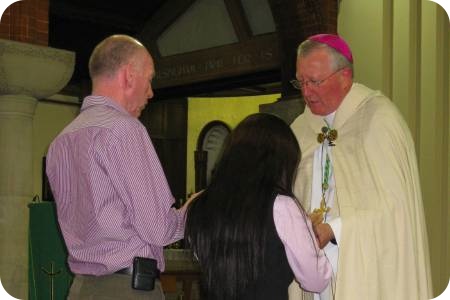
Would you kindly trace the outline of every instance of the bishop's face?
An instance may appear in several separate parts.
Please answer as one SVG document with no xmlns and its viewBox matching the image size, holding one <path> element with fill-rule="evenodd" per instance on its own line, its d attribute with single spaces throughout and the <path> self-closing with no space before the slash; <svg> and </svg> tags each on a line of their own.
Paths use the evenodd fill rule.
<svg viewBox="0 0 450 300">
<path fill-rule="evenodd" d="M 314 114 L 324 116 L 336 111 L 339 106 L 348 92 L 352 82 L 351 76 L 351 72 L 348 68 L 338 69 L 334 69 L 330 55 L 325 48 L 320 48 L 313 51 L 306 56 L 298 58 L 296 66 L 297 69 L 296 74 L 297 79 L 300 83 L 303 96 L 306 104 Z"/>
</svg>

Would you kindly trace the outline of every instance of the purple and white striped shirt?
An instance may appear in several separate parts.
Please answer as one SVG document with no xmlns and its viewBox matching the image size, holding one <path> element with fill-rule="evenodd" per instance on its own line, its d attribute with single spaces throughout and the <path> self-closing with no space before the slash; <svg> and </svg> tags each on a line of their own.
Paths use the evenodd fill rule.
<svg viewBox="0 0 450 300">
<path fill-rule="evenodd" d="M 101 96 L 89 96 L 84 99 L 80 115 L 64 129 L 51 144 L 47 155 L 46 170 L 56 203 L 59 224 L 69 253 L 68 262 L 73 273 L 80 274 L 100 275 L 109 274 L 131 265 L 133 257 L 138 256 L 157 259 L 159 269 L 163 271 L 165 266 L 162 247 L 182 238 L 184 233 L 185 210 L 172 208 L 174 200 L 159 160 L 145 127 L 122 107 L 111 100 Z"/>
</svg>

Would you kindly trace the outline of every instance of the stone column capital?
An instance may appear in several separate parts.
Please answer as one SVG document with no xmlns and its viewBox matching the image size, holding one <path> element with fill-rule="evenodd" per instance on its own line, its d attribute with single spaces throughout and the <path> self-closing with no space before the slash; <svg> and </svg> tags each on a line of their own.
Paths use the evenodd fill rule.
<svg viewBox="0 0 450 300">
<path fill-rule="evenodd" d="M 36 107 L 37 102 L 36 98 L 30 96 L 18 95 L 0 95 L 0 116 L 20 116 L 29 118 L 33 119 Z"/>
<path fill-rule="evenodd" d="M 29 44 L 7 40 L 0 39 L 0 95 L 21 95 L 30 96 L 38 99 L 42 99 L 53 95 L 60 91 L 68 82 L 73 74 L 75 59 L 75 53 L 70 51 Z"/>
</svg>

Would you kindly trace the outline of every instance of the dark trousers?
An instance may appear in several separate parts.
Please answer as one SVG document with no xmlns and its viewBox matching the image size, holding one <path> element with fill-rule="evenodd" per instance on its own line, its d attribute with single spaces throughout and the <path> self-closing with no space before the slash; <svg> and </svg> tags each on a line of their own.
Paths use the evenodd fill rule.
<svg viewBox="0 0 450 300">
<path fill-rule="evenodd" d="M 100 300 L 129 299 L 162 300 L 165 299 L 160 280 L 156 280 L 154 290 L 150 291 L 145 291 L 135 290 L 131 288 L 131 276 L 122 274 L 110 274 L 112 275 L 99 276 L 77 275 L 75 277 L 69 292 L 68 300 Z"/>
</svg>

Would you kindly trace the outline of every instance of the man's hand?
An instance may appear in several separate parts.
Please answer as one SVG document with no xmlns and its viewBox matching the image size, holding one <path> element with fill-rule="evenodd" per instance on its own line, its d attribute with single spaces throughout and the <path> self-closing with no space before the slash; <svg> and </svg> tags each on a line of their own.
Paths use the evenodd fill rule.
<svg viewBox="0 0 450 300">
<path fill-rule="evenodd" d="M 333 231 L 331 227 L 328 223 L 321 223 L 314 226 L 313 227 L 315 234 L 319 244 L 319 248 L 322 249 L 327 245 L 330 240 L 334 239 L 334 235 Z"/>
<path fill-rule="evenodd" d="M 191 195 L 190 196 L 184 204 L 183 207 L 187 207 L 190 203 L 191 202 L 205 190 L 202 190 L 198 192 Z"/>
</svg>

